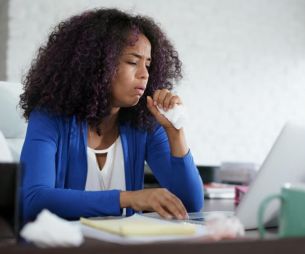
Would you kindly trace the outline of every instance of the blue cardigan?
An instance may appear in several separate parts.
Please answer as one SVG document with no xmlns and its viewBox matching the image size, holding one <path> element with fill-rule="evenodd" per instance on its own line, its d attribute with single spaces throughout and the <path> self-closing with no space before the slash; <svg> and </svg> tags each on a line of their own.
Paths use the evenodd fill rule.
<svg viewBox="0 0 305 254">
<path fill-rule="evenodd" d="M 120 190 L 92 191 L 84 191 L 87 173 L 87 123 L 78 124 L 76 117 L 67 118 L 51 115 L 44 111 L 32 111 L 30 116 L 25 140 L 21 155 L 22 170 L 21 199 L 22 213 L 24 222 L 35 219 L 36 215 L 45 208 L 66 219 L 77 219 L 81 217 L 121 215 L 122 211 L 120 207 Z M 143 189 L 144 169 L 144 160 L 147 162 L 162 187 L 166 188 L 180 198 L 189 212 L 199 211 L 203 206 L 203 184 L 190 152 L 181 158 L 171 156 L 167 136 L 163 127 L 159 126 L 151 133 L 133 128 L 129 124 L 124 124 L 119 126 L 123 150 L 126 185 L 126 190 L 138 190 Z M 127 208 L 127 216 L 134 213 L 133 209 Z"/>
</svg>

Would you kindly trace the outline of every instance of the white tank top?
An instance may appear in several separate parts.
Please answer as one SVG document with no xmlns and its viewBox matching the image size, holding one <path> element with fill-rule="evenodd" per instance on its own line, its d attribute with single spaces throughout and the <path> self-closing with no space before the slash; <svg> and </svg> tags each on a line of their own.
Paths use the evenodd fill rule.
<svg viewBox="0 0 305 254">
<path fill-rule="evenodd" d="M 125 177 L 124 162 L 122 146 L 120 136 L 119 136 L 115 142 L 111 146 L 106 149 L 102 150 L 95 150 L 87 146 L 87 156 L 88 166 L 86 183 L 85 190 L 90 191 L 109 190 L 114 189 L 118 189 L 124 191 L 126 190 Z M 106 161 L 101 171 L 97 161 L 96 154 L 104 154 L 107 153 Z"/>
</svg>

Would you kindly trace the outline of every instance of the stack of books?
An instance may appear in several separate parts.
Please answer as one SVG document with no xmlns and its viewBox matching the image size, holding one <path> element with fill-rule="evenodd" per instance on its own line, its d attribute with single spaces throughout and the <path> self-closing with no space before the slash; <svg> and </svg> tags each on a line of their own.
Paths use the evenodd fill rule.
<svg viewBox="0 0 305 254">
<path fill-rule="evenodd" d="M 255 178 L 258 169 L 258 165 L 252 163 L 230 162 L 223 162 L 221 165 L 219 172 L 219 181 L 222 182 L 234 184 L 245 185 L 249 185 L 251 181 Z"/>
<path fill-rule="evenodd" d="M 212 199 L 234 199 L 235 197 L 235 185 L 219 183 L 215 183 L 213 182 L 211 183 L 206 183 L 204 186 L 204 194 L 205 198 Z"/>
<path fill-rule="evenodd" d="M 235 205 L 237 206 L 243 198 L 248 190 L 249 187 L 247 186 L 236 186 L 235 189 Z"/>
</svg>

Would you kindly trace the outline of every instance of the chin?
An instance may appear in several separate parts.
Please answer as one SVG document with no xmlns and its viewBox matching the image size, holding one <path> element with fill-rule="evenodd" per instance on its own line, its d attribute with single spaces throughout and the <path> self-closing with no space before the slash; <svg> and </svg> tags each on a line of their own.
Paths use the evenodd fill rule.
<svg viewBox="0 0 305 254">
<path fill-rule="evenodd" d="M 143 96 L 136 95 L 138 96 L 130 96 L 123 98 L 119 99 L 121 100 L 116 100 L 113 104 L 113 106 L 123 108 L 131 107 L 135 106 L 139 103 L 140 99 Z"/>
<path fill-rule="evenodd" d="M 127 102 L 123 103 L 122 102 L 120 107 L 131 107 L 135 106 L 139 103 L 139 99 L 134 99 L 134 100 Z"/>
<path fill-rule="evenodd" d="M 130 107 L 135 106 L 139 103 L 139 100 L 137 100 L 137 101 L 131 104 Z"/>
</svg>

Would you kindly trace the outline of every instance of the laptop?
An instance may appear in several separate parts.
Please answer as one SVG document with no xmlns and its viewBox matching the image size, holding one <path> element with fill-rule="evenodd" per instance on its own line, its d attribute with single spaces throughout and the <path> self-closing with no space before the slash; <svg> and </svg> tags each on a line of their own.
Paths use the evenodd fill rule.
<svg viewBox="0 0 305 254">
<path fill-rule="evenodd" d="M 290 123 L 285 125 L 258 172 L 254 180 L 249 187 L 248 191 L 237 208 L 235 215 L 238 217 L 246 229 L 257 229 L 257 214 L 260 204 L 264 198 L 272 194 L 280 193 L 281 187 L 286 183 L 305 183 L 305 126 L 300 126 Z M 277 216 L 280 204 L 274 201 L 268 207 L 265 213 L 265 220 L 264 222 L 266 226 L 277 226 Z"/>
<path fill-rule="evenodd" d="M 305 183 L 305 126 L 299 126 L 288 122 L 283 128 L 253 181 L 249 187 L 248 191 L 239 204 L 235 212 L 223 211 L 198 212 L 189 214 L 189 222 L 201 224 L 204 224 L 205 217 L 216 212 L 220 212 L 229 217 L 235 215 L 248 230 L 257 228 L 257 215 L 260 204 L 264 198 L 272 194 L 280 193 L 282 186 L 286 183 Z M 279 210 L 280 202 L 274 202 L 269 204 L 268 209 L 265 211 L 264 222 L 267 227 L 272 227 L 277 226 L 277 217 Z"/>
<path fill-rule="evenodd" d="M 0 163 L 0 241 L 8 240 L 13 239 L 17 240 L 19 231 L 19 185 L 20 173 L 19 164 L 15 163 Z"/>
<path fill-rule="evenodd" d="M 199 212 L 189 213 L 189 218 L 187 222 L 199 224 L 205 224 L 205 216 L 220 212 L 229 217 L 235 215 L 241 222 L 244 226 L 245 229 L 257 229 L 257 215 L 260 204 L 264 198 L 272 194 L 280 193 L 282 186 L 286 183 L 305 183 L 305 126 L 301 126 L 291 123 L 287 123 L 283 128 L 257 174 L 249 187 L 248 191 L 239 204 L 235 212 L 225 211 L 221 211 Z M 265 213 L 264 221 L 265 225 L 270 227 L 277 226 L 277 217 L 279 210 L 279 203 L 273 202 L 269 206 Z M 161 218 L 157 213 L 153 212 L 154 213 L 146 213 L 143 215 L 155 218 Z"/>
</svg>

